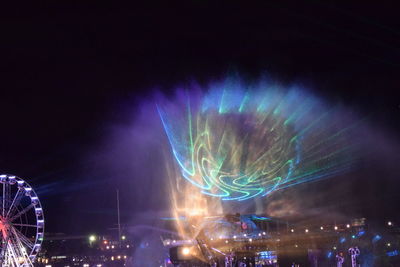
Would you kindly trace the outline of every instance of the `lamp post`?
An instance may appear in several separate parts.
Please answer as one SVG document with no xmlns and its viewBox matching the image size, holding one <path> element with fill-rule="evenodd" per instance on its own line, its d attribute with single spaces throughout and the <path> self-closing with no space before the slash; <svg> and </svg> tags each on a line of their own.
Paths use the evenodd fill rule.
<svg viewBox="0 0 400 267">
<path fill-rule="evenodd" d="M 360 249 L 359 251 L 358 247 L 350 247 L 349 249 L 349 253 L 351 256 L 352 267 L 357 267 L 357 258 L 360 254 Z"/>
<path fill-rule="evenodd" d="M 120 217 L 120 213 L 119 196 L 119 191 L 118 189 L 116 190 L 117 196 L 117 208 L 118 224 L 118 235 L 119 247 L 121 247 L 121 232 Z"/>
<path fill-rule="evenodd" d="M 343 253 L 340 253 L 336 255 L 337 263 L 337 267 L 342 267 L 344 262 L 344 258 Z"/>
</svg>

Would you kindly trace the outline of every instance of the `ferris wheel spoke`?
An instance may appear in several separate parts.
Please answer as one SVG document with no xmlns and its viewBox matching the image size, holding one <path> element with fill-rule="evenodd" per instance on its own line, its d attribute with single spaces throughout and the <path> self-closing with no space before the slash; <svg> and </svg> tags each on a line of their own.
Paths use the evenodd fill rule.
<svg viewBox="0 0 400 267">
<path fill-rule="evenodd" d="M 20 211 L 15 215 L 9 219 L 10 222 L 14 222 L 13 221 L 21 216 L 27 212 L 34 207 L 34 205 L 32 202 L 31 204 L 22 210 Z"/>
<path fill-rule="evenodd" d="M 19 203 L 23 196 L 23 191 L 21 194 L 21 189 L 19 188 L 15 195 L 15 196 L 9 208 L 8 209 L 7 213 L 5 217 L 7 217 L 15 211 L 13 210 L 16 210 Z"/>
<path fill-rule="evenodd" d="M 15 226 L 28 227 L 32 227 L 37 228 L 38 226 L 37 225 L 29 224 L 14 224 L 16 223 L 12 224 Z"/>
<path fill-rule="evenodd" d="M 2 215 L 4 218 L 5 212 L 5 201 L 6 203 L 5 199 L 6 185 L 7 184 L 3 183 L 2 190 Z"/>
<path fill-rule="evenodd" d="M 30 249 L 33 249 L 34 245 L 34 243 L 30 240 L 23 234 L 20 231 L 13 227 L 14 233 L 20 241 Z"/>
<path fill-rule="evenodd" d="M 6 209 L 8 209 L 7 205 L 9 196 L 9 188 L 8 183 L 3 183 L 3 187 L 2 190 L 3 188 L 2 197 L 2 216 L 5 217 L 5 213 Z"/>
</svg>

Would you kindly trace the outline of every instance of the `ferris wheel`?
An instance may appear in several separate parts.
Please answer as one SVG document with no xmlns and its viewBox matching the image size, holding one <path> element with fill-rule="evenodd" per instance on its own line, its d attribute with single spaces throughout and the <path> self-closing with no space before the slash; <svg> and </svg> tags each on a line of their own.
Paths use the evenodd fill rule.
<svg viewBox="0 0 400 267">
<path fill-rule="evenodd" d="M 44 234 L 44 220 L 42 207 L 37 195 L 29 184 L 19 177 L 12 175 L 2 174 L 0 178 L 1 189 L 0 208 L 0 266 L 5 267 L 31 267 L 37 255 L 40 250 Z"/>
</svg>

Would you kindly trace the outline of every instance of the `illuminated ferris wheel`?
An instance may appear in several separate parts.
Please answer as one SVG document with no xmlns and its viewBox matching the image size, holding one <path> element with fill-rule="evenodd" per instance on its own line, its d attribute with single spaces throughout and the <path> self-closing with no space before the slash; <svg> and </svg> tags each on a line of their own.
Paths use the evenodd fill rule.
<svg viewBox="0 0 400 267">
<path fill-rule="evenodd" d="M 31 267 L 37 255 L 40 250 L 44 234 L 44 220 L 42 207 L 37 195 L 29 184 L 22 179 L 16 176 L 3 174 L 0 178 L 1 189 L 0 210 L 0 266 L 5 267 Z"/>
</svg>

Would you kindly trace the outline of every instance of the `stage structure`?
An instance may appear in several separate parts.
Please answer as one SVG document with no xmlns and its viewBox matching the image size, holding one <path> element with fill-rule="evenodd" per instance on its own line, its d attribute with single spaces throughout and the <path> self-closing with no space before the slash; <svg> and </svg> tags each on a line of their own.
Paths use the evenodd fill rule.
<svg viewBox="0 0 400 267">
<path fill-rule="evenodd" d="M 31 267 L 37 255 L 40 250 L 44 234 L 44 220 L 42 207 L 38 197 L 30 185 L 22 179 L 16 176 L 4 174 L 0 175 L 1 193 L 2 195 L 0 205 L 0 265 L 4 267 Z"/>
</svg>

